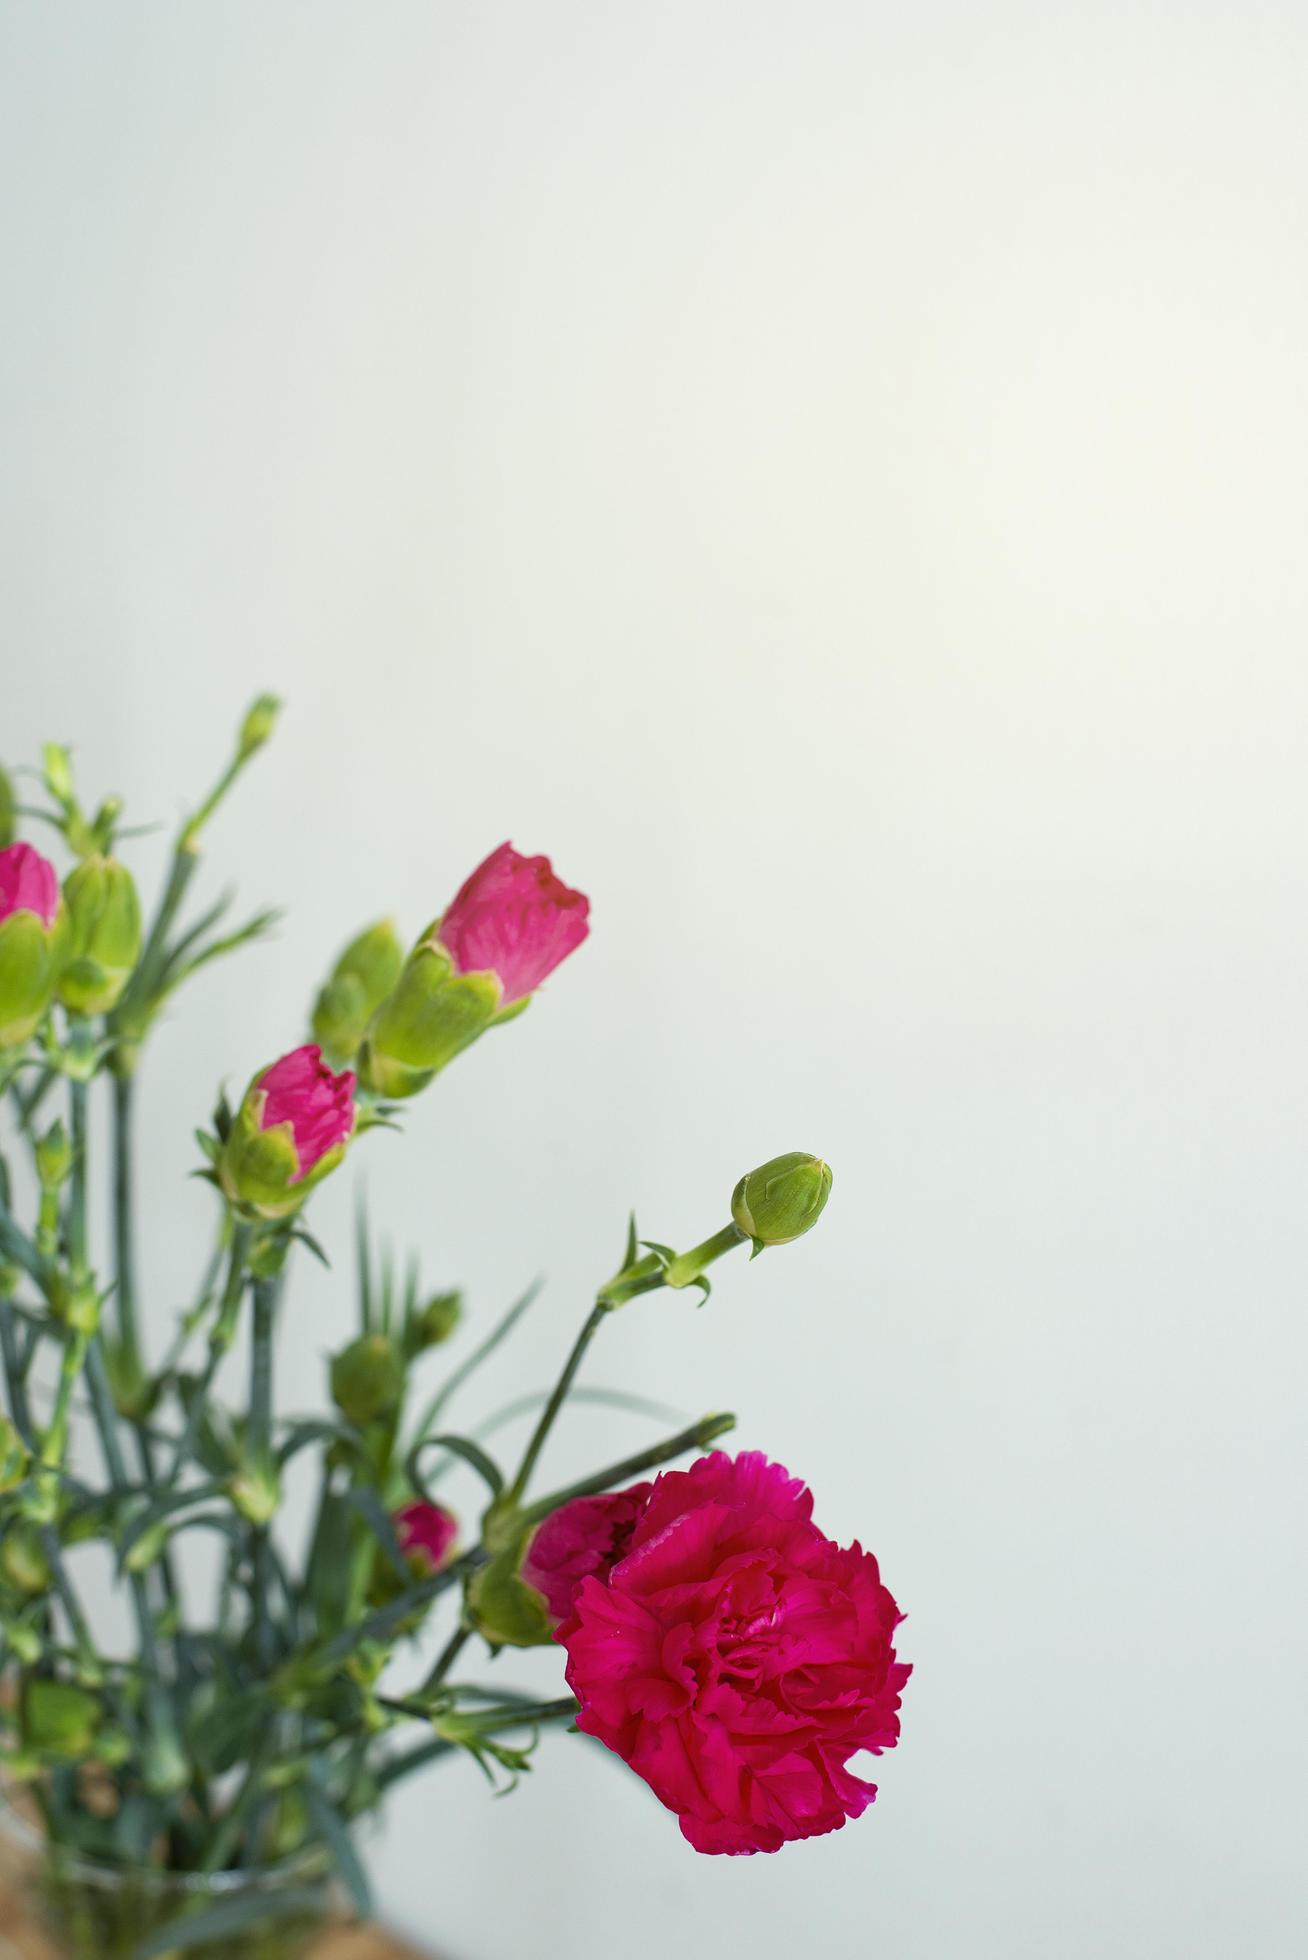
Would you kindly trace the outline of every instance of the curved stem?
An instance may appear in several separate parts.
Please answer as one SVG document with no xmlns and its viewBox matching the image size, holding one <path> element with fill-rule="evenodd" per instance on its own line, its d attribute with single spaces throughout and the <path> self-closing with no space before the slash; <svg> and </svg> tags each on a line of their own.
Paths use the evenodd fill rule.
<svg viewBox="0 0 1308 1960">
<path fill-rule="evenodd" d="M 530 1440 L 508 1496 L 509 1500 L 516 1503 L 525 1491 L 538 1458 L 592 1339 L 610 1309 L 598 1303 L 590 1312 L 578 1336 Z"/>
</svg>

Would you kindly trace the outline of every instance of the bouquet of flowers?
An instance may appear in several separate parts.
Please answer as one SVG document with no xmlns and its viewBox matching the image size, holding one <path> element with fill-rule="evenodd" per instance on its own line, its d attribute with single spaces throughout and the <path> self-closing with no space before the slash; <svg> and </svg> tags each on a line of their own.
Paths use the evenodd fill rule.
<svg viewBox="0 0 1308 1960">
<path fill-rule="evenodd" d="M 266 696 L 246 716 L 229 766 L 177 836 L 165 885 L 147 929 L 131 872 L 116 854 L 121 802 L 83 809 L 66 749 L 46 747 L 40 807 L 24 807 L 0 774 L 0 1092 L 9 1119 L 0 1164 L 0 1348 L 8 1410 L 0 1420 L 0 1628 L 5 1676 L 3 1756 L 11 1807 L 38 1844 L 46 1909 L 68 1951 L 87 1956 L 294 1954 L 311 1936 L 338 1881 L 366 1913 L 368 1887 L 351 1828 L 408 1775 L 439 1757 L 470 1756 L 493 1781 L 518 1777 L 548 1726 L 596 1737 L 646 1781 L 698 1852 L 748 1854 L 839 1828 L 875 1796 L 849 1758 L 894 1746 L 905 1667 L 892 1647 L 899 1612 L 870 1554 L 822 1535 L 805 1485 L 762 1454 L 716 1450 L 735 1418 L 716 1413 L 563 1489 L 541 1488 L 542 1459 L 591 1345 L 609 1317 L 664 1289 L 709 1295 L 709 1269 L 739 1248 L 785 1247 L 816 1224 L 832 1187 L 827 1165 L 804 1152 L 777 1157 L 740 1178 L 716 1230 L 684 1252 L 629 1231 L 516 1461 L 496 1458 L 497 1421 L 452 1426 L 453 1403 L 531 1304 L 525 1295 L 448 1370 L 438 1365 L 464 1320 L 458 1293 L 429 1293 L 373 1256 L 362 1214 L 357 1247 L 358 1332 L 330 1361 L 330 1406 L 318 1420 L 278 1420 L 273 1393 L 277 1324 L 288 1261 L 325 1256 L 306 1223 L 316 1188 L 485 1034 L 514 1019 L 587 937 L 589 904 L 540 858 L 495 849 L 409 950 L 386 921 L 351 940 L 315 999 L 307 1041 L 256 1070 L 236 1107 L 220 1097 L 197 1164 L 215 1194 L 214 1240 L 194 1299 L 157 1358 L 143 1344 L 134 1250 L 133 1085 L 155 1018 L 194 974 L 263 934 L 269 914 L 228 930 L 222 904 L 185 916 L 206 830 L 231 785 L 272 734 L 278 704 Z M 83 1597 L 82 1551 L 107 1546 L 132 1616 L 130 1652 L 106 1653 Z M 568 1690 L 549 1700 L 486 1683 L 475 1656 L 553 1643 Z M 112 1244 L 89 1242 L 90 1098 L 111 1101 Z M 297 1555 L 278 1529 L 286 1467 L 305 1452 L 316 1465 L 317 1497 L 307 1543 Z M 187 1599 L 178 1541 L 200 1531 L 217 1542 L 216 1600 L 204 1615 Z M 480 1522 L 456 1518 L 433 1488 L 458 1463 L 485 1485 Z M 73 862 L 65 878 L 19 830 L 51 823 Z M 249 1379 L 232 1408 L 237 1338 Z M 81 1449 L 83 1409 L 96 1447 Z"/>
</svg>

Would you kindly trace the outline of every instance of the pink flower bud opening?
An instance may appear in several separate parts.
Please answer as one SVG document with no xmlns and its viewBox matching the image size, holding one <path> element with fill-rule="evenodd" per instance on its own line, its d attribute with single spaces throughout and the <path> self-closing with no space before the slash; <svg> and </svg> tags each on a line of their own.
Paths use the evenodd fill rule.
<svg viewBox="0 0 1308 1960">
<path fill-rule="evenodd" d="M 29 844 L 19 841 L 0 851 L 0 922 L 19 911 L 26 910 L 36 915 L 47 931 L 53 925 L 58 909 L 60 896 L 59 883 L 54 867 Z"/>
<path fill-rule="evenodd" d="M 292 1184 L 305 1177 L 327 1152 L 348 1140 L 353 1131 L 357 1115 L 353 1099 L 356 1080 L 353 1070 L 335 1074 L 322 1060 L 320 1047 L 310 1044 L 291 1051 L 258 1076 L 256 1086 L 265 1099 L 259 1125 L 263 1131 L 283 1123 L 290 1123 L 299 1166 Z"/>
<path fill-rule="evenodd" d="M 572 1500 L 544 1519 L 534 1534 L 521 1568 L 522 1580 L 541 1594 L 551 1617 L 558 1623 L 570 1616 L 578 1589 L 587 1577 L 596 1577 L 606 1582 L 611 1570 L 625 1555 L 654 1485 L 643 1481 L 622 1491 Z"/>
<path fill-rule="evenodd" d="M 434 1571 L 439 1570 L 452 1552 L 458 1533 L 457 1519 L 440 1505 L 416 1499 L 395 1512 L 392 1519 L 400 1549 L 407 1556 L 415 1556 Z"/>
<path fill-rule="evenodd" d="M 492 971 L 500 982 L 502 1007 L 527 998 L 588 935 L 589 899 L 566 886 L 554 873 L 547 856 L 524 857 L 507 842 L 491 853 L 466 881 L 439 923 L 437 935 L 459 973 Z"/>
</svg>

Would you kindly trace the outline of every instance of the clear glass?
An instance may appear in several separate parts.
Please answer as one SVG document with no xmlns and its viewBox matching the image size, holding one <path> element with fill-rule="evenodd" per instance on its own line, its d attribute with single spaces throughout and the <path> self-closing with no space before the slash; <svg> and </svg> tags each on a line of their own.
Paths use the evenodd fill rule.
<svg viewBox="0 0 1308 1960">
<path fill-rule="evenodd" d="M 144 1939 L 176 1919 L 227 1904 L 241 1923 L 181 1950 L 177 1960 L 303 1960 L 335 1915 L 337 1898 L 321 1852 L 312 1852 L 267 1869 L 207 1875 L 100 1866 L 50 1843 L 0 1789 L 0 1882 L 8 1908 L 0 1927 L 0 1960 L 130 1960 Z"/>
</svg>

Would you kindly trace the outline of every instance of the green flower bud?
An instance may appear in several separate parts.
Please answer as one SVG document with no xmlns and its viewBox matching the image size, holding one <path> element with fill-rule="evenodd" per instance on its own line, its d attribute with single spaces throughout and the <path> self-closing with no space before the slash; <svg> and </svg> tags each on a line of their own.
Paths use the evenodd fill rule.
<svg viewBox="0 0 1308 1960">
<path fill-rule="evenodd" d="M 54 1191 L 68 1179 L 72 1165 L 72 1152 L 70 1140 L 61 1118 L 57 1118 L 37 1144 L 35 1154 L 38 1177 L 43 1188 Z"/>
<path fill-rule="evenodd" d="M 330 1384 L 333 1399 L 347 1419 L 359 1426 L 393 1416 L 399 1409 L 405 1387 L 405 1370 L 403 1358 L 393 1343 L 381 1334 L 362 1335 L 331 1359 Z"/>
<path fill-rule="evenodd" d="M 69 1010 L 86 1016 L 108 1013 L 118 1002 L 139 956 L 141 945 L 140 905 L 131 873 L 119 861 L 93 854 L 76 867 L 65 883 L 64 894 L 70 920 L 70 960 L 58 982 L 58 996 Z"/>
<path fill-rule="evenodd" d="M 50 1590 L 52 1582 L 51 1570 L 41 1545 L 39 1532 L 36 1526 L 24 1520 L 12 1525 L 0 1543 L 0 1573 L 17 1592 L 31 1596 L 45 1594 Z"/>
<path fill-rule="evenodd" d="M 408 1333 L 408 1343 L 412 1352 L 417 1353 L 439 1345 L 451 1337 L 460 1323 L 463 1311 L 463 1295 L 457 1290 L 439 1294 L 428 1300 L 413 1316 Z"/>
<path fill-rule="evenodd" d="M 375 1093 L 390 1099 L 409 1097 L 424 1088 L 440 1070 L 470 1045 L 500 1016 L 501 985 L 491 972 L 458 973 L 432 928 L 411 954 L 393 991 L 374 1015 L 359 1054 L 360 1080 Z"/>
<path fill-rule="evenodd" d="M 229 1481 L 228 1489 L 232 1502 L 249 1523 L 259 1527 L 268 1525 L 276 1513 L 280 1500 L 280 1480 L 273 1464 L 248 1464 Z"/>
<path fill-rule="evenodd" d="M 250 707 L 241 728 L 238 740 L 238 752 L 241 760 L 246 760 L 267 742 L 274 733 L 281 704 L 278 697 L 270 693 L 259 696 Z"/>
<path fill-rule="evenodd" d="M 36 1628 L 24 1621 L 5 1621 L 0 1629 L 4 1643 L 15 1660 L 22 1666 L 33 1666 L 40 1658 L 42 1651 L 42 1640 Z"/>
<path fill-rule="evenodd" d="M 732 1218 L 740 1231 L 753 1239 L 756 1249 L 788 1243 L 812 1228 L 827 1203 L 833 1177 L 827 1163 L 806 1153 L 792 1152 L 775 1158 L 741 1178 L 732 1196 Z"/>
<path fill-rule="evenodd" d="M 16 832 L 16 801 L 10 779 L 6 772 L 0 767 L 0 849 L 5 848 L 13 842 Z"/>
<path fill-rule="evenodd" d="M 52 1679 L 30 1676 L 24 1681 L 21 1704 L 21 1731 L 24 1744 L 31 1751 L 63 1761 L 75 1761 L 88 1755 L 94 1746 L 101 1721 L 101 1706 L 96 1696 L 72 1684 Z"/>
<path fill-rule="evenodd" d="M 6 1415 L 0 1413 L 0 1494 L 10 1491 L 22 1483 L 28 1472 L 30 1457 L 12 1420 Z"/>
<path fill-rule="evenodd" d="M 311 1018 L 314 1038 L 337 1066 L 354 1059 L 374 1014 L 394 988 L 404 967 L 404 952 L 392 921 L 384 920 L 363 931 L 345 948 L 318 996 Z"/>
</svg>

